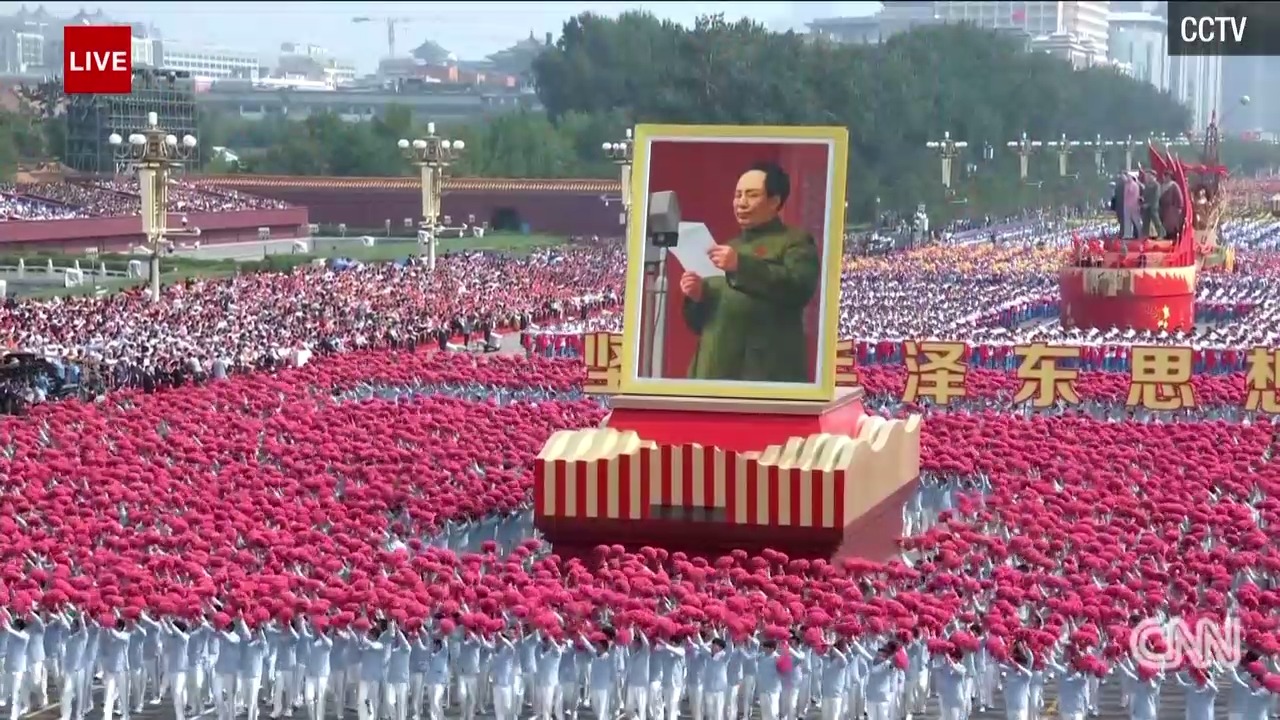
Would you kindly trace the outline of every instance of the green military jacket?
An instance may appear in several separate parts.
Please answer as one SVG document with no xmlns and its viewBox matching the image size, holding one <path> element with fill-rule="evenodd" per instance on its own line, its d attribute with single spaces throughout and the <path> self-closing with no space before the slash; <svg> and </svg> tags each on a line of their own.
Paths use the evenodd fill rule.
<svg viewBox="0 0 1280 720">
<path fill-rule="evenodd" d="M 695 302 L 685 296 L 681 313 L 687 325 L 698 337 L 697 349 L 688 373 L 689 379 L 809 383 L 809 356 L 804 327 L 804 311 L 821 282 L 821 261 L 813 237 L 804 230 L 788 227 L 776 220 L 746 231 L 728 243 L 738 251 L 738 270 L 721 277 L 704 279 L 702 300 Z"/>
</svg>

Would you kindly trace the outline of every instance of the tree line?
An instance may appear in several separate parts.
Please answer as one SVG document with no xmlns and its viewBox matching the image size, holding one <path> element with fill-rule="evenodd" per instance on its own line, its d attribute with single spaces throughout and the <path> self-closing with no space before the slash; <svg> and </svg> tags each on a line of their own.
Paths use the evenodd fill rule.
<svg viewBox="0 0 1280 720">
<path fill-rule="evenodd" d="M 1072 159 L 1074 177 L 1059 178 L 1056 156 L 1044 150 L 1033 160 L 1031 182 L 1020 182 L 1017 156 L 1004 144 L 1026 132 L 1033 138 L 1144 138 L 1154 133 L 1175 136 L 1189 130 L 1188 112 L 1167 94 L 1106 67 L 1076 71 L 1060 59 L 1027 50 L 1007 36 L 969 26 L 932 26 L 901 34 L 880 45 L 844 45 L 770 30 L 752 21 L 727 22 L 721 15 L 701 18 L 690 29 L 637 11 L 610 18 L 587 13 L 566 21 L 561 38 L 533 61 L 532 73 L 544 111 L 525 111 L 438 130 L 467 142 L 468 149 L 454 171 L 461 175 L 521 177 L 614 177 L 616 169 L 602 154 L 601 143 L 618 139 L 625 128 L 639 122 L 844 125 L 850 129 L 849 198 L 851 217 L 868 220 L 877 209 L 906 211 L 923 201 L 933 208 L 964 205 L 956 214 L 998 213 L 1032 205 L 1091 202 L 1104 197 L 1106 180 L 1094 172 L 1092 153 L 1079 151 Z M 314 115 L 301 122 L 282 119 L 249 120 L 210 112 L 202 115 L 200 132 L 207 172 L 369 176 L 410 174 L 394 141 L 423 134 L 405 107 L 391 107 L 373 122 L 347 123 L 332 115 Z M 955 193 L 943 194 L 938 156 L 925 145 L 947 133 L 970 144 L 957 164 Z M 214 145 L 232 148 L 240 162 L 232 165 L 210 150 Z M 1118 150 L 1107 157 L 1113 171 L 1124 162 Z M 0 131 L 0 167 L 6 158 L 6 140 Z M 1250 163 L 1256 152 L 1242 153 Z"/>
</svg>

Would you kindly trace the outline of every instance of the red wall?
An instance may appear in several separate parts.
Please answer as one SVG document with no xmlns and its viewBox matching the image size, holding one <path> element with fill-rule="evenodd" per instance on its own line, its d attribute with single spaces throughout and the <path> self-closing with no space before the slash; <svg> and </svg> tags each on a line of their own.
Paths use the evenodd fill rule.
<svg viewBox="0 0 1280 720">
<path fill-rule="evenodd" d="M 825 226 L 829 145 L 825 143 L 789 143 L 653 142 L 649 151 L 649 192 L 676 191 L 683 221 L 704 222 L 719 243 L 728 242 L 740 233 L 732 208 L 737 180 L 755 161 L 776 161 L 790 176 L 793 189 L 781 216 L 787 224 L 804 228 L 813 234 L 820 254 L 825 244 Z M 686 378 L 696 347 L 696 337 L 680 319 L 682 296 L 678 289 L 683 269 L 674 258 L 667 267 L 668 285 L 672 290 L 664 338 L 663 378 Z M 809 381 L 813 381 L 816 367 L 818 316 L 822 293 L 820 289 L 806 310 L 806 338 L 811 361 Z"/>
<path fill-rule="evenodd" d="M 51 251 L 80 251 L 93 246 L 100 251 L 124 251 L 144 244 L 140 216 L 124 217 L 33 221 L 11 221 L 0 223 L 0 252 L 36 250 Z M 259 227 L 270 227 L 272 240 L 308 236 L 308 210 L 304 207 L 279 209 L 208 213 L 187 213 L 188 226 L 201 228 L 200 242 L 205 245 L 257 241 Z M 168 223 L 171 228 L 181 228 L 181 214 L 170 214 Z"/>
</svg>

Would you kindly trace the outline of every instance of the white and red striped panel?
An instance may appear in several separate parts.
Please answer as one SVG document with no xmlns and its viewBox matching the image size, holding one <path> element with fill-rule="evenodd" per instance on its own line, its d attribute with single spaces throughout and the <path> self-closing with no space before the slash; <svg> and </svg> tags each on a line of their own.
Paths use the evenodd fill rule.
<svg viewBox="0 0 1280 720">
<path fill-rule="evenodd" d="M 607 459 L 581 461 L 554 459 L 537 459 L 535 467 L 535 506 L 538 517 L 634 520 L 649 519 L 652 507 L 723 508 L 727 522 L 735 524 L 837 528 L 845 527 L 851 505 L 846 492 L 847 470 L 804 470 L 767 465 L 741 454 L 693 445 L 679 446 L 648 446 Z"/>
</svg>

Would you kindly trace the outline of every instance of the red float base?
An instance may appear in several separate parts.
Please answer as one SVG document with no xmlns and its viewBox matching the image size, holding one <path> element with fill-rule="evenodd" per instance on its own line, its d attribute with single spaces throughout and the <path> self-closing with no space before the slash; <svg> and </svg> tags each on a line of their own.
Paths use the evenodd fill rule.
<svg viewBox="0 0 1280 720">
<path fill-rule="evenodd" d="M 916 483 L 911 483 L 846 525 L 843 532 L 814 528 L 735 525 L 703 521 L 648 520 L 638 521 L 572 518 L 538 517 L 536 526 L 552 544 L 556 553 L 564 557 L 587 558 L 599 544 L 621 545 L 631 552 L 647 545 L 696 556 L 719 556 L 740 548 L 754 555 L 767 548 L 783 551 L 793 558 L 816 558 L 835 559 L 851 557 L 878 562 L 887 561 L 897 556 L 902 530 L 902 509 L 916 488 Z"/>
<path fill-rule="evenodd" d="M 760 451 L 771 445 L 785 444 L 792 437 L 806 437 L 819 433 L 857 437 L 859 420 L 864 416 L 861 388 L 839 388 L 833 402 L 794 401 L 759 401 L 707 398 L 616 396 L 612 400 L 613 410 L 604 425 L 622 431 L 633 431 L 642 438 L 663 445 L 699 444 L 737 452 Z"/>
<path fill-rule="evenodd" d="M 1108 329 L 1112 327 L 1156 332 L 1195 329 L 1195 306 L 1196 268 L 1130 269 L 1072 268 L 1064 270 L 1060 277 L 1060 320 L 1063 327 Z"/>
<path fill-rule="evenodd" d="M 695 498 L 689 489 L 662 516 L 645 502 L 639 516 L 616 515 L 603 508 L 619 503 L 610 497 L 625 480 L 603 460 L 544 460 L 538 463 L 536 525 L 561 556 L 587 556 L 599 545 L 621 545 L 632 551 L 646 545 L 699 555 L 721 555 L 738 548 L 754 553 L 770 547 L 796 558 L 829 558 L 858 557 L 879 562 L 891 558 L 898 548 L 902 507 L 917 485 L 914 469 L 897 473 L 884 464 L 875 464 L 880 471 L 841 479 L 830 495 L 837 506 L 855 508 L 830 525 L 822 526 L 817 513 L 801 517 L 794 508 L 820 490 L 807 488 L 798 496 L 793 489 L 784 501 L 791 510 L 774 514 L 787 519 L 769 523 L 731 521 L 710 505 L 710 492 Z M 864 416 L 861 388 L 841 388 L 835 401 L 826 402 L 722 400 L 700 398 L 614 397 L 613 411 L 603 424 L 611 430 L 628 431 L 677 455 L 692 445 L 733 453 L 753 453 L 818 434 L 858 437 L 860 421 Z M 657 463 L 645 464 L 645 482 L 682 484 L 687 488 L 707 479 L 710 471 L 694 471 L 695 464 L 686 460 L 682 472 Z M 908 461 L 901 464 L 918 468 L 918 436 Z M 779 502 L 762 496 L 754 502 Z M 885 449 L 885 458 L 900 457 Z M 770 477 L 768 483 L 789 482 Z M 569 509 L 589 506 L 596 510 Z"/>
<path fill-rule="evenodd" d="M 1157 332 L 1161 330 L 1193 330 L 1195 323 L 1195 295 L 1180 296 L 1150 297 L 1123 297 L 1085 296 L 1062 304 L 1061 309 L 1061 324 L 1067 328 L 1087 328 L 1108 329 L 1112 327 Z"/>
</svg>

